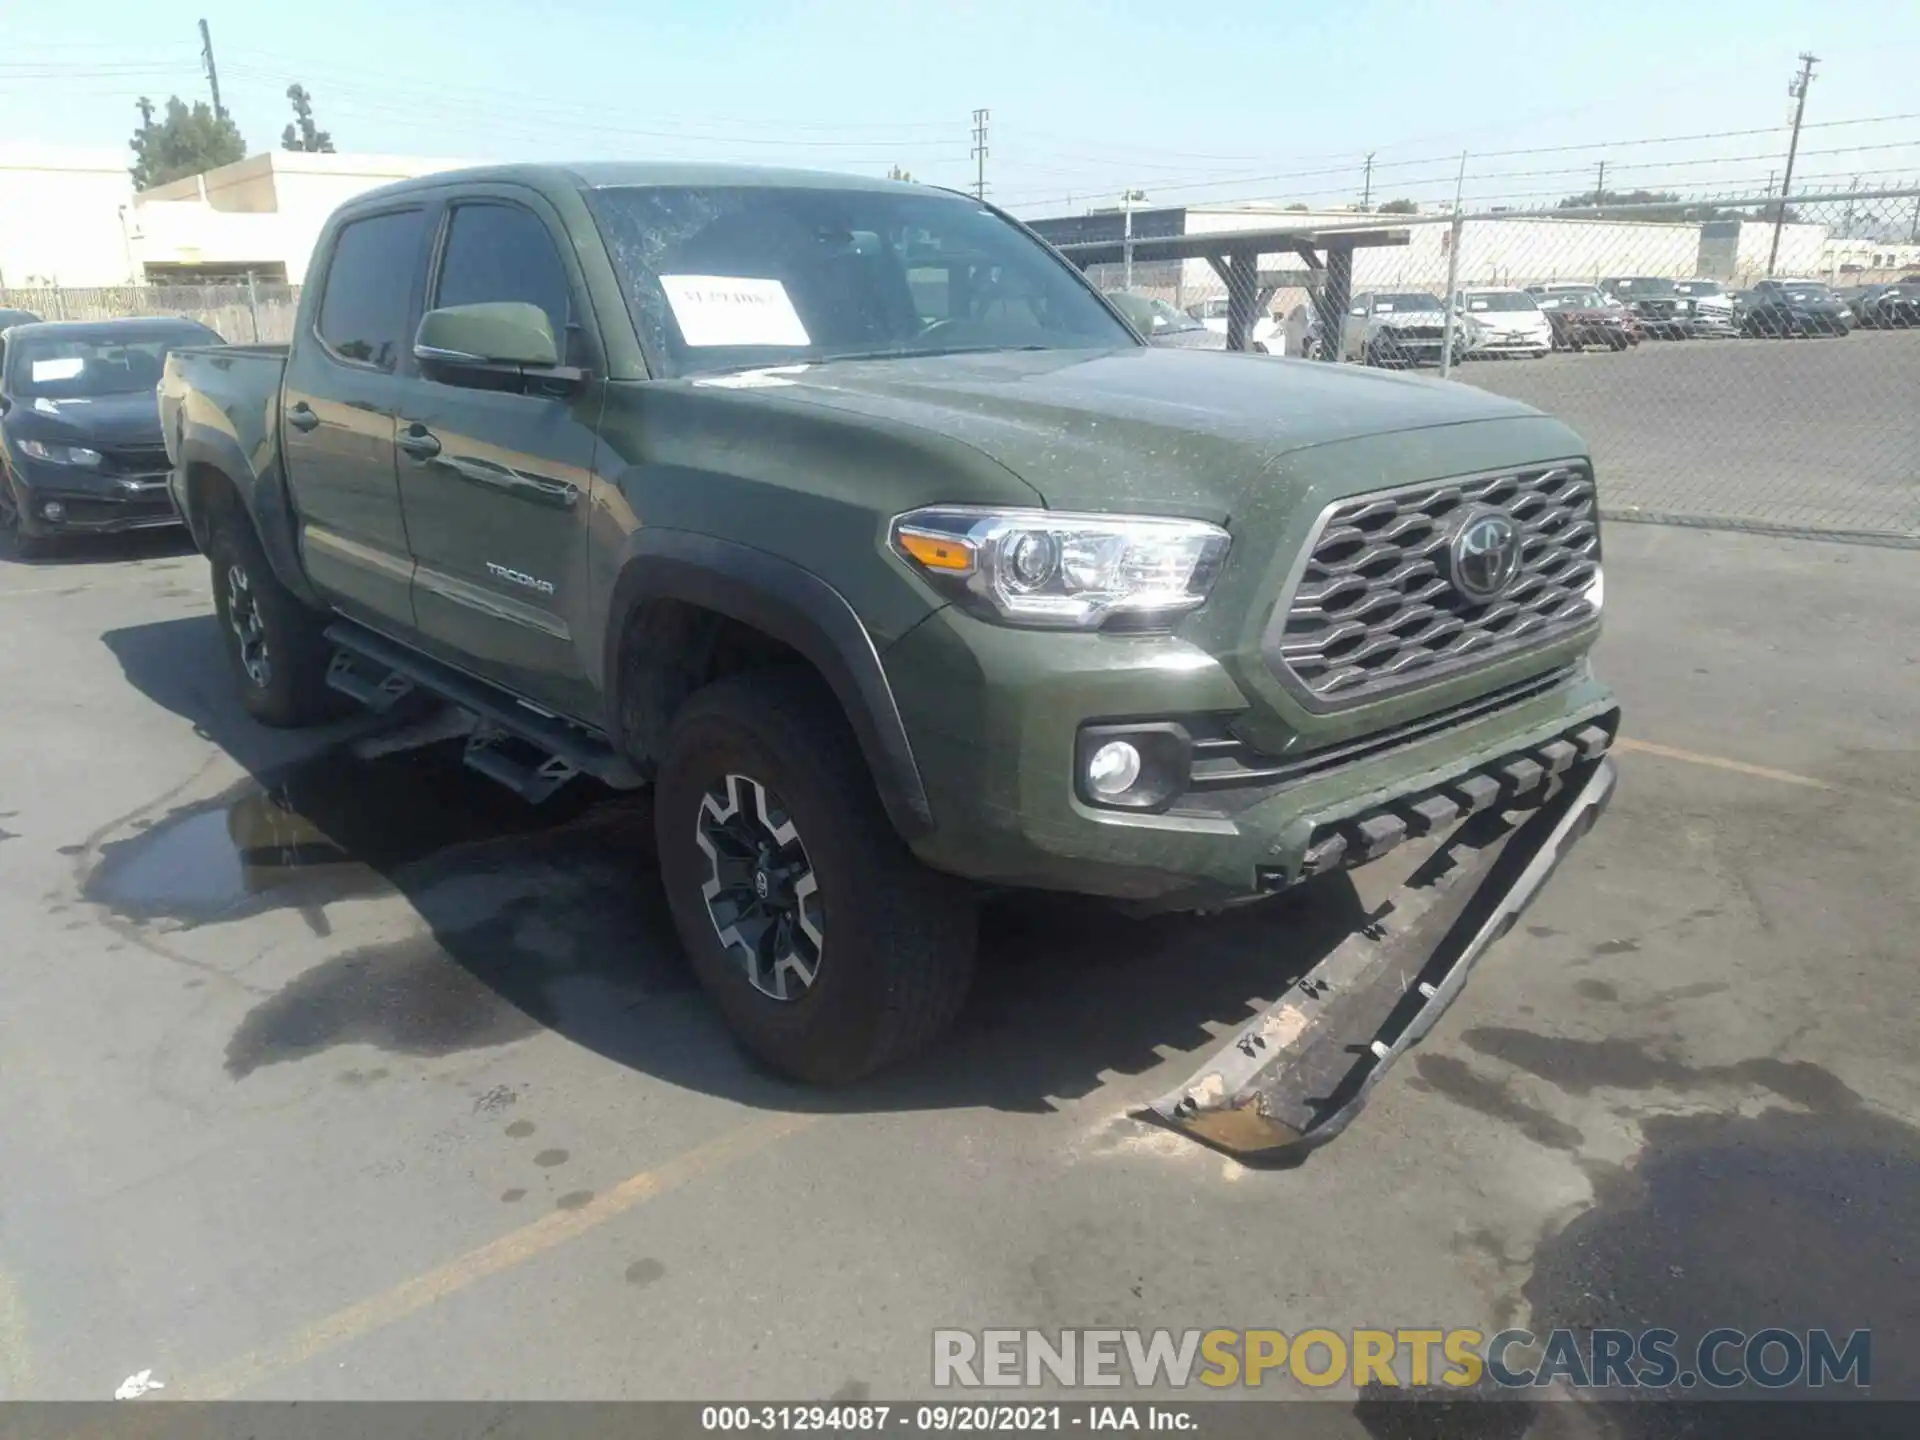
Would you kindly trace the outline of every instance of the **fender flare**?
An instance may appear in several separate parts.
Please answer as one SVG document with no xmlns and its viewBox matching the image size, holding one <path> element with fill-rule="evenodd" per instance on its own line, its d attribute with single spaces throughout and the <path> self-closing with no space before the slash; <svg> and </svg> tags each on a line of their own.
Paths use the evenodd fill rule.
<svg viewBox="0 0 1920 1440">
<path fill-rule="evenodd" d="M 850 722 L 888 816 L 902 837 L 911 841 L 934 830 L 932 812 L 901 716 L 870 634 L 847 600 L 831 584 L 795 563 L 765 551 L 689 531 L 647 527 L 630 535 L 612 593 L 603 659 L 609 716 L 617 726 L 622 710 L 621 648 L 631 620 L 644 603 L 664 598 L 708 609 L 760 630 L 802 655 L 825 679 Z"/>
<path fill-rule="evenodd" d="M 193 513 L 188 477 L 194 467 L 205 467 L 225 476 L 249 518 L 276 578 L 292 593 L 311 606 L 322 607 L 326 604 L 308 580 L 300 561 L 295 539 L 296 525 L 276 454 L 265 473 L 257 472 L 232 435 L 202 425 L 183 424 L 176 444 L 174 493 L 176 504 L 197 546 L 205 554 L 209 540 L 208 516 Z"/>
</svg>

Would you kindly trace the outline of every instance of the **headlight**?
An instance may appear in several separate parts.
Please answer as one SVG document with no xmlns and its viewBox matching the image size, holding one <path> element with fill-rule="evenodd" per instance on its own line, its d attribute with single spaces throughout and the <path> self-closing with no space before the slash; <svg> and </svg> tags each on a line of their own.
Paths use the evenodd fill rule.
<svg viewBox="0 0 1920 1440">
<path fill-rule="evenodd" d="M 897 516 L 889 533 L 893 549 L 929 581 L 984 618 L 1022 626 L 1092 630 L 1114 617 L 1170 617 L 1202 605 L 1221 567 L 1231 541 L 1221 527 L 1191 520 L 942 506 Z"/>
<path fill-rule="evenodd" d="M 22 439 L 17 442 L 22 453 L 34 459 L 48 463 L 87 467 L 97 467 L 102 459 L 100 452 L 89 448 L 45 443 L 30 439 Z"/>
</svg>

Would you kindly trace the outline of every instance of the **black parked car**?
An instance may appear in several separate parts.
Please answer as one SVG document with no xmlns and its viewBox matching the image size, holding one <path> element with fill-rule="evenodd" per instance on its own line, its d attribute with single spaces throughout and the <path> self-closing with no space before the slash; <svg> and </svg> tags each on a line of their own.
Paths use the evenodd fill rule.
<svg viewBox="0 0 1920 1440">
<path fill-rule="evenodd" d="M 1672 278 L 1633 276 L 1604 278 L 1599 282 L 1602 291 L 1628 306 L 1648 334 L 1660 338 L 1676 339 L 1691 338 L 1695 332 L 1690 303 L 1681 293 Z"/>
<path fill-rule="evenodd" d="M 1745 334 L 1764 337 L 1784 337 L 1821 334 L 1848 335 L 1857 323 L 1850 307 L 1824 282 L 1808 280 L 1769 280 L 1758 281 L 1748 292 L 1741 326 Z"/>
<path fill-rule="evenodd" d="M 1842 293 L 1841 297 L 1849 304 L 1861 328 L 1920 328 L 1920 280 L 1902 283 L 1861 286 Z"/>
<path fill-rule="evenodd" d="M 12 533 L 19 554 L 43 553 L 60 533 L 111 532 L 179 523 L 168 487 L 169 462 L 163 440 L 155 391 L 168 353 L 178 347 L 224 343 L 212 329 L 184 319 L 153 318 L 89 322 L 34 323 L 9 328 L 0 340 L 0 527 Z"/>
</svg>

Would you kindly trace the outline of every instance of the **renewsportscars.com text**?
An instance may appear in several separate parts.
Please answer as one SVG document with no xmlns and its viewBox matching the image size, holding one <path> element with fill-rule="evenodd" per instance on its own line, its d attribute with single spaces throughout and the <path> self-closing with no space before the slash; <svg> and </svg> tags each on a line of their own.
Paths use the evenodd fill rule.
<svg viewBox="0 0 1920 1440">
<path fill-rule="evenodd" d="M 940 1330 L 933 1337 L 933 1383 L 937 1388 L 1108 1387 L 1251 1387 L 1288 1382 L 1313 1388 L 1354 1385 L 1532 1388 L 1558 1384 L 1583 1389 L 1706 1389 L 1870 1386 L 1872 1332 L 1774 1329 L 1715 1328 L 1688 1346 L 1670 1328 L 1555 1330 L 1542 1335 L 1512 1328 L 1489 1335 L 1469 1328 L 1310 1329 L 1290 1334 L 1276 1330 Z"/>
</svg>

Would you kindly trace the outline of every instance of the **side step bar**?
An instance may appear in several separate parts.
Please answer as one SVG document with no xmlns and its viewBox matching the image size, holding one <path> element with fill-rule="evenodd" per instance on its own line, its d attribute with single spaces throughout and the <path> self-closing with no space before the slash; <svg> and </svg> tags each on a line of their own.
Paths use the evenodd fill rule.
<svg viewBox="0 0 1920 1440">
<path fill-rule="evenodd" d="M 1602 755 L 1556 774 L 1543 804 L 1517 814 L 1497 805 L 1467 819 L 1401 887 L 1381 914 L 1339 945 L 1176 1089 L 1150 1104 L 1140 1115 L 1249 1162 L 1285 1159 L 1335 1137 L 1355 1118 L 1381 1076 L 1428 1031 L 1461 990 L 1476 959 L 1515 923 L 1565 856 L 1605 810 L 1615 787 L 1614 761 Z"/>
<path fill-rule="evenodd" d="M 486 682 L 409 650 L 355 623 L 339 620 L 324 632 L 337 653 L 326 678 L 329 686 L 383 713 L 416 687 L 474 714 L 478 723 L 467 744 L 465 763 L 533 802 L 545 799 L 576 774 L 585 773 L 616 789 L 642 789 L 647 782 L 629 761 L 596 733 L 532 708 Z"/>
</svg>

